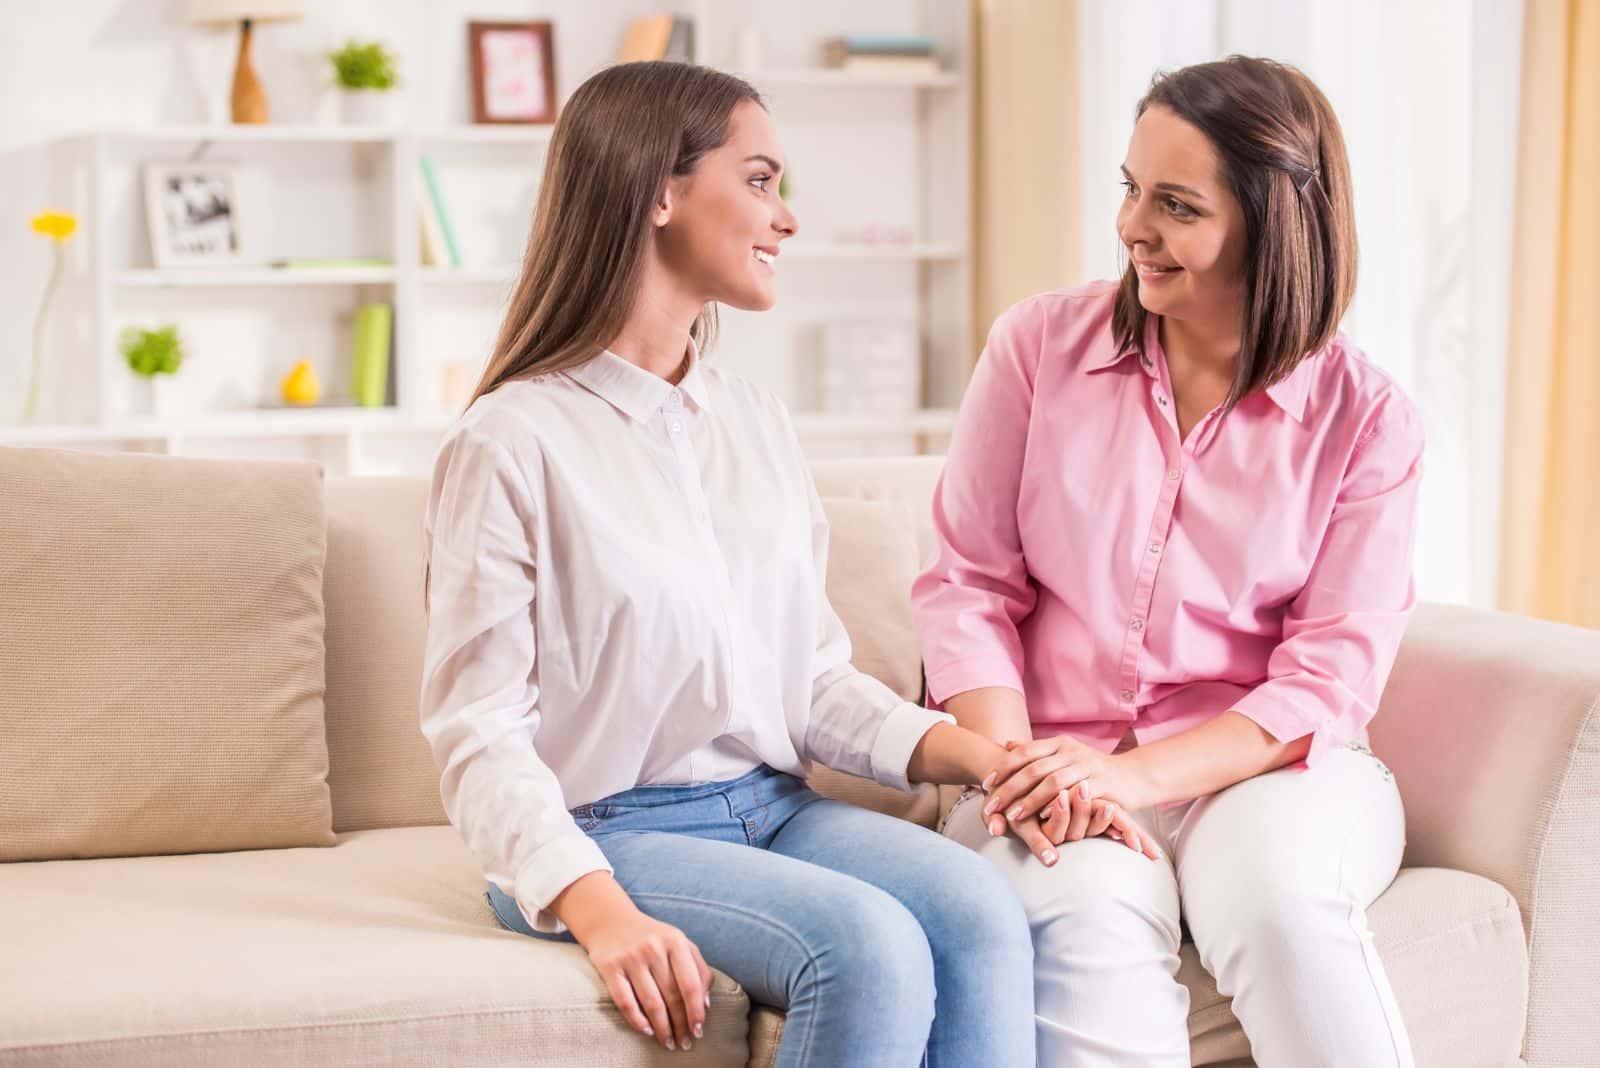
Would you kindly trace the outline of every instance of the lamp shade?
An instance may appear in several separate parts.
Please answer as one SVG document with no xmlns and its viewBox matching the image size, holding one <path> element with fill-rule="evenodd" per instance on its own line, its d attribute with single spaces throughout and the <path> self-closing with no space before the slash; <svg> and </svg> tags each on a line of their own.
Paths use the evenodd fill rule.
<svg viewBox="0 0 1600 1068">
<path fill-rule="evenodd" d="M 186 20 L 190 23 L 235 23 L 245 20 L 263 21 L 296 19 L 305 15 L 305 0 L 186 0 Z"/>
</svg>

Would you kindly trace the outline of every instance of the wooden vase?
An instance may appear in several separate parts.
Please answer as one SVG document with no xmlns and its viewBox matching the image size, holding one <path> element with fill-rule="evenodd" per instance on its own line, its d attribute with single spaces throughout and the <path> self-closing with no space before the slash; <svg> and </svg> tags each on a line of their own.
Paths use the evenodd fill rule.
<svg viewBox="0 0 1600 1068">
<path fill-rule="evenodd" d="M 268 107 L 265 93 L 251 63 L 250 50 L 252 35 L 252 20 L 242 20 L 239 48 L 233 80 L 231 97 L 232 121 L 236 124 L 265 124 L 268 120 Z"/>
</svg>

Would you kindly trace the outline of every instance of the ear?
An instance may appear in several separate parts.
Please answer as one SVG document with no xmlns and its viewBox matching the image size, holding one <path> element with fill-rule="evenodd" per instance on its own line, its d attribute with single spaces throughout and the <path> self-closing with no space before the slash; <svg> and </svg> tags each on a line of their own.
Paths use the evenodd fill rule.
<svg viewBox="0 0 1600 1068">
<path fill-rule="evenodd" d="M 651 219 L 653 227 L 660 228 L 669 224 L 675 214 L 677 205 L 682 195 L 681 179 L 677 176 L 671 176 L 664 182 L 652 208 Z"/>
</svg>

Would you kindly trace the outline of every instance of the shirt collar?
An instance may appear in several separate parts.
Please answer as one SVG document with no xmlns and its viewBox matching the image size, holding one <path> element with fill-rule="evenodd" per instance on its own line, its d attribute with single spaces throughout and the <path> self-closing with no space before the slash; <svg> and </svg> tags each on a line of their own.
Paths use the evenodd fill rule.
<svg viewBox="0 0 1600 1068">
<path fill-rule="evenodd" d="M 698 410 L 708 408 L 708 394 L 697 346 L 691 337 L 688 343 L 689 369 L 677 386 L 606 349 L 587 362 L 565 373 L 568 377 L 635 420 L 645 420 L 667 405 L 669 398 L 676 391 L 687 397 Z"/>
<path fill-rule="evenodd" d="M 1117 365 L 1129 358 L 1137 358 L 1148 377 L 1160 380 L 1155 360 L 1161 353 L 1159 337 L 1159 316 L 1147 314 L 1142 349 L 1131 347 L 1118 351 L 1111 348 L 1084 363 L 1083 367 L 1086 372 L 1100 371 Z M 1318 354 L 1314 353 L 1299 362 L 1289 375 L 1265 389 L 1266 395 L 1282 410 L 1297 422 L 1303 422 L 1311 375 L 1307 364 Z"/>
</svg>

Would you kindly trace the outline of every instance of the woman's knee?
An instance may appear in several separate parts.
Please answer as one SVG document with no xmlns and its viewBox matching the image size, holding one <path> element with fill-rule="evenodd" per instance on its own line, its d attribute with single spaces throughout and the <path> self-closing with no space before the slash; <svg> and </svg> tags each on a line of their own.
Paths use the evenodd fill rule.
<svg viewBox="0 0 1600 1068">
<path fill-rule="evenodd" d="M 1181 938 L 1178 889 L 1175 876 L 1167 862 L 1150 860 L 1108 840 L 1087 840 L 1062 848 L 1057 864 L 1049 868 L 1030 858 L 1039 870 L 1026 872 L 1019 889 L 1035 938 L 1036 949 L 1042 953 L 1052 944 L 1093 945 L 1112 943 L 1130 946 L 1142 943 L 1176 950 Z"/>
<path fill-rule="evenodd" d="M 936 880 L 924 889 L 918 911 L 929 941 L 939 950 L 982 953 L 987 958 L 1005 957 L 1023 961 L 1031 960 L 1033 949 L 1029 918 L 1011 882 L 994 865 L 964 848 L 957 848 L 939 869 Z"/>
<path fill-rule="evenodd" d="M 811 960 L 809 979 L 820 988 L 833 990 L 845 995 L 869 999 L 863 1004 L 875 1004 L 889 992 L 899 995 L 894 999 L 914 1015 L 925 1013 L 931 1018 L 934 993 L 933 961 L 929 941 L 918 919 L 891 894 L 862 882 L 839 899 L 826 901 L 821 921 L 809 924 L 805 935 Z"/>
</svg>

